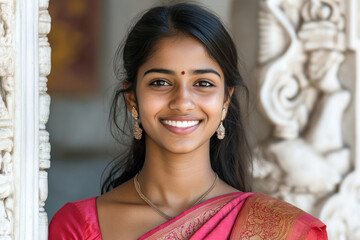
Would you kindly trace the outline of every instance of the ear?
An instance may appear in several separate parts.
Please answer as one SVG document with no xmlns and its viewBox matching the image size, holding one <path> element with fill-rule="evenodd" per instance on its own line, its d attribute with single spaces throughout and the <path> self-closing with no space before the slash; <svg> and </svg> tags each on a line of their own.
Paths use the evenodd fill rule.
<svg viewBox="0 0 360 240">
<path fill-rule="evenodd" d="M 230 103 L 231 99 L 232 96 L 234 92 L 234 88 L 233 87 L 228 89 L 228 93 L 225 97 L 224 106 L 225 109 L 226 107 L 226 111 Z"/>
<path fill-rule="evenodd" d="M 134 105 L 137 109 L 137 103 L 135 93 L 136 89 L 135 89 L 132 91 L 124 92 L 126 103 L 128 109 L 131 113 L 132 107 L 134 107 Z M 123 89 L 125 90 L 131 87 L 131 83 L 129 81 L 125 80 L 124 79 L 123 85 Z"/>
<path fill-rule="evenodd" d="M 221 117 L 223 121 L 226 117 L 228 109 L 231 99 L 232 96 L 234 92 L 234 88 L 230 88 L 228 89 L 228 93 L 225 97 L 225 99 L 223 107 L 222 117 Z"/>
</svg>

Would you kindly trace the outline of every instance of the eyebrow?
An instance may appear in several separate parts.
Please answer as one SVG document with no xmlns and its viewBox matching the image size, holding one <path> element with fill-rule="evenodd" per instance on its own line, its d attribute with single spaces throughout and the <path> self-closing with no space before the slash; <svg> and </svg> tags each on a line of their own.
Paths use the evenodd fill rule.
<svg viewBox="0 0 360 240">
<path fill-rule="evenodd" d="M 153 68 L 146 71 L 143 76 L 144 76 L 150 73 L 159 73 L 172 75 L 176 75 L 175 71 L 169 70 L 170 69 L 157 68 Z M 201 69 L 193 70 L 192 73 L 193 75 L 197 75 L 211 73 L 216 75 L 220 77 L 221 79 L 221 77 L 220 73 L 210 68 L 206 68 L 208 69 Z"/>
<path fill-rule="evenodd" d="M 214 69 L 209 68 L 207 69 L 198 69 L 193 71 L 192 73 L 196 75 L 199 74 L 204 74 L 211 73 L 215 74 L 221 78 L 221 77 L 220 73 L 214 70 Z"/>
<path fill-rule="evenodd" d="M 161 73 L 166 74 L 175 75 L 175 72 L 171 70 L 159 68 L 153 68 L 148 70 L 144 73 L 143 77 L 144 76 L 150 73 Z"/>
</svg>

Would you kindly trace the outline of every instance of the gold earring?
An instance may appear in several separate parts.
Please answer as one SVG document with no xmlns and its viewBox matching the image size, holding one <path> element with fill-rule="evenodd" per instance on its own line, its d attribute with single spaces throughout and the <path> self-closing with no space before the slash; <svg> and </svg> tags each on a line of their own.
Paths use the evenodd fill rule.
<svg viewBox="0 0 360 240">
<path fill-rule="evenodd" d="M 133 135 L 135 139 L 140 140 L 142 137 L 142 129 L 141 129 L 139 124 L 138 121 L 138 116 L 139 118 L 138 112 L 135 107 L 132 107 L 131 113 L 132 115 L 135 120 L 135 124 L 133 128 Z"/>
<path fill-rule="evenodd" d="M 220 124 L 217 129 L 216 131 L 217 133 L 217 138 L 220 140 L 224 139 L 225 135 L 225 127 L 223 125 L 223 120 L 224 120 L 226 116 L 226 112 L 225 107 L 222 111 L 222 116 Z"/>
</svg>

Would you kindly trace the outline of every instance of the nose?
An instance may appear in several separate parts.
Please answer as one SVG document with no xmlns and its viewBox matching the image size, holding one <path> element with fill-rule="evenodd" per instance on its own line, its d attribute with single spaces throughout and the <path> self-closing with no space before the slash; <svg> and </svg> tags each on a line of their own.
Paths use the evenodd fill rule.
<svg viewBox="0 0 360 240">
<path fill-rule="evenodd" d="M 190 89 L 184 84 L 185 85 L 178 86 L 173 90 L 173 94 L 170 102 L 169 103 L 169 108 L 173 110 L 175 110 L 182 113 L 186 113 L 186 112 L 195 108 L 195 105 L 193 101 L 192 96 L 191 89 Z"/>
</svg>

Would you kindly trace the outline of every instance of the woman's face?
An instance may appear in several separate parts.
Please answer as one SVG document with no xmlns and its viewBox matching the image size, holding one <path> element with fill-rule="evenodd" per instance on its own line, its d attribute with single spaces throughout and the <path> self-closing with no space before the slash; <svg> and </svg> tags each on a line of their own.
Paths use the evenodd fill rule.
<svg viewBox="0 0 360 240">
<path fill-rule="evenodd" d="M 150 57 L 139 69 L 137 76 L 136 96 L 137 100 L 137 105 L 134 96 L 127 96 L 131 106 L 135 105 L 139 112 L 140 120 L 145 132 L 147 146 L 160 148 L 166 151 L 174 153 L 187 153 L 200 148 L 209 148 L 210 137 L 214 134 L 221 120 L 222 110 L 225 106 L 224 75 L 218 63 L 210 57 L 201 43 L 196 39 L 185 36 L 179 36 L 163 39 L 156 45 L 154 53 Z"/>
</svg>

